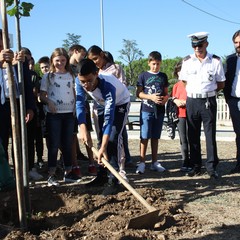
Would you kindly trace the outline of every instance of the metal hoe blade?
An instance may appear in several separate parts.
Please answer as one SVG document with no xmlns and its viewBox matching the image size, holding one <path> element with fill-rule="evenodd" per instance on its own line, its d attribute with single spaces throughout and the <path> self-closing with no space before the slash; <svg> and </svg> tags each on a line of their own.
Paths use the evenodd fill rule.
<svg viewBox="0 0 240 240">
<path fill-rule="evenodd" d="M 127 226 L 125 227 L 128 229 L 132 228 L 133 229 L 153 229 L 155 225 L 159 220 L 159 210 L 155 210 L 155 211 L 150 212 L 137 217 L 131 218 Z"/>
</svg>

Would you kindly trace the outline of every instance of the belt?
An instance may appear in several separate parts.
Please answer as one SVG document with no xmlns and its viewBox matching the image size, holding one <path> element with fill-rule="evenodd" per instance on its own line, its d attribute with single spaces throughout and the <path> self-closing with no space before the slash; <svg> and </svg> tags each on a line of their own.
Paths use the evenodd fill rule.
<svg viewBox="0 0 240 240">
<path fill-rule="evenodd" d="M 187 96 L 191 98 L 204 98 L 216 96 L 216 92 L 214 91 L 210 91 L 212 92 L 202 93 L 187 93 Z"/>
</svg>

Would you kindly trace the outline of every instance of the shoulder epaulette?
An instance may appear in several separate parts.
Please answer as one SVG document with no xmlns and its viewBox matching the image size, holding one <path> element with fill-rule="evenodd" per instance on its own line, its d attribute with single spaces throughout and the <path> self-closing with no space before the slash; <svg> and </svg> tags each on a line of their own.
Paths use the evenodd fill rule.
<svg viewBox="0 0 240 240">
<path fill-rule="evenodd" d="M 183 61 L 186 61 L 192 57 L 189 55 L 185 57 L 184 56 Z"/>
<path fill-rule="evenodd" d="M 217 59 L 219 60 L 222 59 L 218 56 L 214 54 L 213 53 L 212 57 Z"/>
</svg>

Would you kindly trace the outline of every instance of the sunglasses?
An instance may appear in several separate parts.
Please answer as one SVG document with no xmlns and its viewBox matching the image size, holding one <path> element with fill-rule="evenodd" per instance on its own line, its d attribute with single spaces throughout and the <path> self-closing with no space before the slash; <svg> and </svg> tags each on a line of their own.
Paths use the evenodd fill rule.
<svg viewBox="0 0 240 240">
<path fill-rule="evenodd" d="M 192 44 L 193 49 L 194 48 L 199 47 L 197 48 L 202 48 L 203 47 L 203 43 L 195 45 Z"/>
</svg>

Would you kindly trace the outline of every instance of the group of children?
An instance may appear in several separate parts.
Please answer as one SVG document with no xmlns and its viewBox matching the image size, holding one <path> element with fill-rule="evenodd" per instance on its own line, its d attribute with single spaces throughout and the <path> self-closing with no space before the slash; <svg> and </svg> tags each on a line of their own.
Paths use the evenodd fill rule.
<svg viewBox="0 0 240 240">
<path fill-rule="evenodd" d="M 125 180 L 127 180 L 125 169 L 125 161 L 131 161 L 128 145 L 128 139 L 126 125 L 130 104 L 130 94 L 127 88 L 127 81 L 122 67 L 114 62 L 112 55 L 108 52 L 103 51 L 100 47 L 94 45 L 87 51 L 83 48 L 72 47 L 69 51 L 70 55 L 62 48 L 55 49 L 50 58 L 50 68 L 48 72 L 42 76 L 40 91 L 40 98 L 46 109 L 46 124 L 48 135 L 48 170 L 49 174 L 48 181 L 49 186 L 58 186 L 59 184 L 56 173 L 58 151 L 60 148 L 63 156 L 65 173 L 63 180 L 66 182 L 79 182 L 82 178 L 73 171 L 74 167 L 72 149 L 78 142 L 77 137 L 73 138 L 76 125 L 76 118 L 79 129 L 79 138 L 85 145 L 94 167 L 94 160 L 91 150 L 92 144 L 91 133 L 91 125 L 89 121 L 89 109 L 88 102 L 89 96 L 93 101 L 94 124 L 96 129 L 98 140 L 98 156 L 96 156 L 98 163 L 98 172 L 96 177 L 88 185 L 97 186 L 107 183 L 117 186 L 118 182 L 102 165 L 101 158 L 103 157 L 108 160 Z M 143 174 L 145 170 L 145 159 L 149 138 L 151 141 L 152 159 L 151 170 L 162 172 L 166 169 L 157 161 L 158 141 L 160 137 L 165 113 L 165 104 L 168 99 L 168 79 L 165 73 L 160 72 L 160 67 L 162 59 L 161 55 L 158 51 L 154 51 L 149 54 L 148 62 L 149 71 L 142 73 L 138 78 L 136 96 L 142 100 L 140 115 L 141 130 L 140 131 L 140 164 L 137 166 L 136 173 Z"/>
<path fill-rule="evenodd" d="M 44 136 L 46 140 L 48 164 L 48 186 L 59 186 L 59 179 L 56 175 L 58 152 L 61 151 L 64 168 L 63 182 L 81 182 L 81 175 L 76 156 L 79 143 L 77 134 L 86 147 L 90 162 L 89 172 L 97 176 L 88 184 L 93 186 L 108 183 L 117 186 L 118 182 L 102 165 L 102 157 L 108 160 L 125 180 L 128 180 L 125 171 L 125 163 L 132 162 L 128 146 L 128 137 L 126 126 L 130 104 L 130 94 L 127 87 L 127 80 L 121 66 L 115 63 L 111 54 L 94 45 L 87 50 L 79 45 L 74 45 L 67 51 L 63 48 L 56 48 L 50 57 L 42 57 L 38 63 L 43 75 L 41 79 L 37 79 L 33 68 L 34 60 L 30 55 L 27 59 L 32 77 L 32 81 L 36 103 L 44 109 L 45 118 L 40 120 L 45 122 Z M 158 143 L 161 133 L 165 111 L 165 104 L 168 99 L 168 82 L 167 75 L 159 71 L 162 59 L 159 52 L 150 52 L 148 60 L 149 71 L 142 73 L 138 78 L 136 96 L 142 100 L 140 115 L 141 128 L 140 135 L 140 162 L 135 173 L 143 174 L 145 170 L 145 160 L 148 140 L 151 139 L 152 160 L 151 169 L 160 172 L 166 170 L 157 160 Z M 94 123 L 98 139 L 98 153 L 96 157 L 98 164 L 97 169 L 91 149 L 93 143 L 91 137 L 92 126 L 91 121 L 91 114 L 88 99 L 94 100 L 93 109 Z M 43 177 L 32 166 L 28 176 L 34 180 L 39 180 Z M 36 144 L 42 149 L 37 151 L 38 160 L 37 164 L 40 168 L 43 163 L 42 157 L 43 153 L 42 141 Z M 35 117 L 39 116 L 39 107 L 35 112 Z"/>
</svg>

